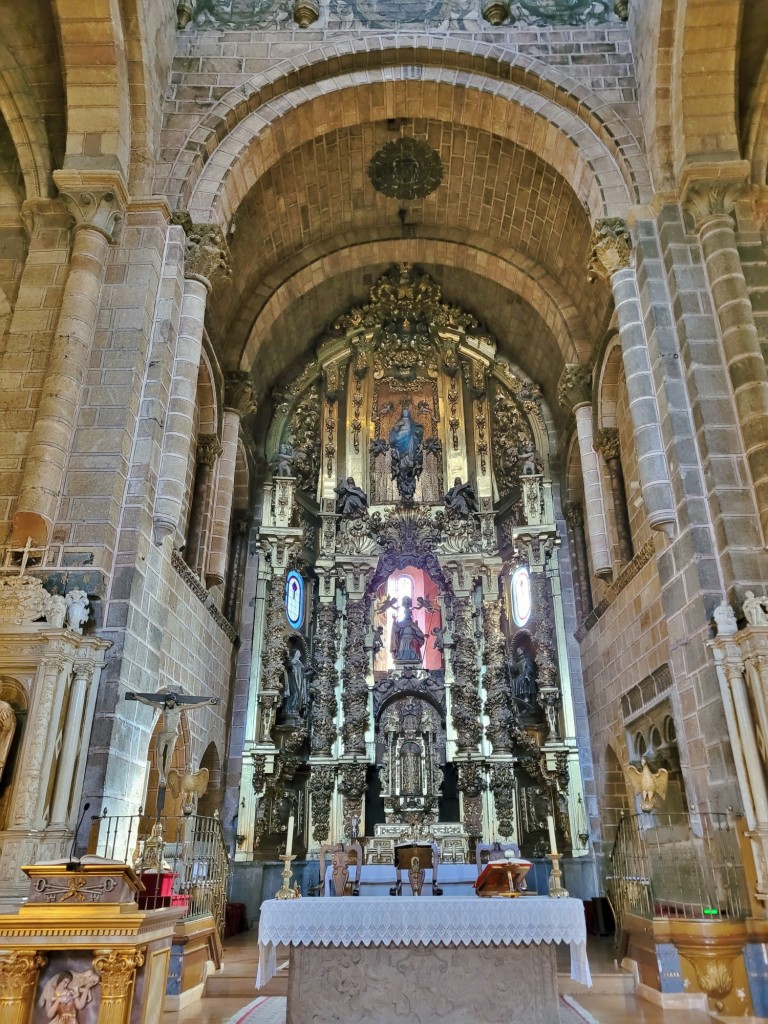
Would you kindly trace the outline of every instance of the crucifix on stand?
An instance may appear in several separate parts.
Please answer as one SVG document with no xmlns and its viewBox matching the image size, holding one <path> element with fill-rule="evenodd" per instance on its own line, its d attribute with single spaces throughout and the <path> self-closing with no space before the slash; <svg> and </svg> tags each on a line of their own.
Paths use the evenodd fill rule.
<svg viewBox="0 0 768 1024">
<path fill-rule="evenodd" d="M 154 693 L 127 692 L 124 698 L 140 702 L 161 712 L 161 730 L 158 734 L 155 745 L 156 759 L 159 776 L 157 802 L 157 815 L 161 814 L 164 807 L 168 774 L 179 733 L 181 716 L 182 711 L 192 711 L 202 707 L 218 705 L 221 699 L 217 697 L 205 698 L 191 696 L 174 692 L 167 686 Z"/>
</svg>

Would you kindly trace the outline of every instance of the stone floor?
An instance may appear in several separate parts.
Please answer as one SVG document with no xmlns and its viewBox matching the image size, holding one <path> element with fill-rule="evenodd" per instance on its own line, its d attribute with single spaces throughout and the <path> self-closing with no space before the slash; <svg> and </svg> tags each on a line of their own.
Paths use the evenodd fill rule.
<svg viewBox="0 0 768 1024">
<path fill-rule="evenodd" d="M 223 969 L 207 979 L 206 995 L 201 1001 L 178 1012 L 164 1014 L 162 1024 L 285 1024 L 287 975 L 287 950 L 278 960 L 281 969 L 262 993 L 256 994 L 254 984 L 258 955 L 255 931 L 227 940 Z M 711 1024 L 718 1019 L 702 1011 L 684 1010 L 663 1010 L 645 1001 L 636 999 L 631 991 L 631 978 L 616 965 L 612 942 L 608 940 L 590 939 L 589 956 L 594 985 L 591 991 L 569 980 L 568 948 L 559 951 L 561 1003 L 560 1024 L 626 1024 L 630 1021 L 642 1024 Z M 747 1018 L 739 1018 L 741 1024 L 747 1024 Z"/>
</svg>

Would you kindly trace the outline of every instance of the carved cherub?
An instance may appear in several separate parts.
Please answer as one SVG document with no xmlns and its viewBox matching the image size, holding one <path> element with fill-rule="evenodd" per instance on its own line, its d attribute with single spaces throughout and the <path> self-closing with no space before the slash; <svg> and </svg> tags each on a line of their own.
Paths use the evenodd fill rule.
<svg viewBox="0 0 768 1024">
<path fill-rule="evenodd" d="M 636 794 L 641 797 L 641 809 L 645 812 L 649 812 L 661 806 L 666 797 L 668 784 L 668 773 L 666 769 L 661 768 L 655 773 L 651 770 L 645 757 L 642 757 L 640 771 L 633 765 L 627 765 L 627 776 L 632 787 Z"/>
</svg>

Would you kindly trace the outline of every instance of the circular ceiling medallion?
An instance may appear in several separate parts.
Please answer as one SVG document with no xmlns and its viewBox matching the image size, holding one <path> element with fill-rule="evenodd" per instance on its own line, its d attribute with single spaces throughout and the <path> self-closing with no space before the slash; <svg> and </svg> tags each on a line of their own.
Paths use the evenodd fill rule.
<svg viewBox="0 0 768 1024">
<path fill-rule="evenodd" d="M 402 137 L 386 144 L 375 153 L 368 166 L 368 174 L 374 188 L 386 196 L 403 200 L 410 200 L 426 197 L 441 184 L 443 173 L 443 167 L 439 154 L 424 141 L 408 137 Z"/>
</svg>

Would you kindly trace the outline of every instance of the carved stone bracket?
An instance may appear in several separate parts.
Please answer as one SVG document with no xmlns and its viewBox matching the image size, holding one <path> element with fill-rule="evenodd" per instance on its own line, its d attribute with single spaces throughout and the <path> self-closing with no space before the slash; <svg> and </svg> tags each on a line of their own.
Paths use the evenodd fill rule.
<svg viewBox="0 0 768 1024">
<path fill-rule="evenodd" d="M 233 410 L 242 418 L 256 411 L 256 402 L 254 396 L 254 382 L 250 373 L 237 371 L 226 374 L 225 378 L 224 395 L 224 408 Z"/>
<path fill-rule="evenodd" d="M 128 193 L 122 176 L 115 172 L 102 171 L 96 172 L 55 170 L 53 176 L 61 198 L 73 220 L 74 229 L 91 228 L 105 236 L 110 243 L 115 242 L 128 202 Z"/>
<path fill-rule="evenodd" d="M 560 405 L 568 409 L 575 409 L 582 405 L 592 405 L 592 370 L 589 365 L 580 363 L 566 365 L 558 383 L 558 400 Z"/>
<path fill-rule="evenodd" d="M 231 265 L 229 248 L 221 228 L 215 224 L 199 224 L 193 223 L 189 214 L 182 212 L 173 215 L 172 222 L 183 226 L 186 236 L 185 263 L 185 277 L 199 279 L 210 288 L 217 280 L 231 277 Z"/>
<path fill-rule="evenodd" d="M 603 456 L 606 462 L 612 459 L 620 459 L 621 455 L 619 432 L 617 428 L 601 428 L 595 435 L 593 445 L 594 449 Z"/>
<path fill-rule="evenodd" d="M 621 218 L 606 218 L 596 220 L 590 240 L 590 257 L 588 263 L 588 279 L 591 283 L 598 279 L 610 280 L 614 273 L 629 266 L 632 254 L 632 242 L 629 228 Z"/>
</svg>

